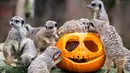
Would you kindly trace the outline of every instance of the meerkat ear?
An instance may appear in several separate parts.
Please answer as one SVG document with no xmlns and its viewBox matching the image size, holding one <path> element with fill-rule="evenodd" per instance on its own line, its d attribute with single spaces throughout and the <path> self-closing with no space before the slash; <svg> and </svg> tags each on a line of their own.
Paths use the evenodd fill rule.
<svg viewBox="0 0 130 73">
<path fill-rule="evenodd" d="M 101 3 L 100 5 L 99 3 L 99 9 L 103 8 L 102 7 Z"/>
<path fill-rule="evenodd" d="M 25 26 L 25 27 L 27 30 L 28 31 L 29 31 L 29 27 Z"/>
<path fill-rule="evenodd" d="M 55 27 L 58 27 L 58 24 L 56 22 Z"/>
</svg>

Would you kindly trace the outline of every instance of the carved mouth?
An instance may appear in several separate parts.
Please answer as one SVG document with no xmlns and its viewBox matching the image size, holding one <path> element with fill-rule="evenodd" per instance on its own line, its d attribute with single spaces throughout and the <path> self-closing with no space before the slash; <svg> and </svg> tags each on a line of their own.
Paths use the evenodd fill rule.
<svg viewBox="0 0 130 73">
<path fill-rule="evenodd" d="M 87 59 L 80 59 L 68 58 L 72 61 L 78 63 L 84 63 L 88 61 Z"/>
</svg>

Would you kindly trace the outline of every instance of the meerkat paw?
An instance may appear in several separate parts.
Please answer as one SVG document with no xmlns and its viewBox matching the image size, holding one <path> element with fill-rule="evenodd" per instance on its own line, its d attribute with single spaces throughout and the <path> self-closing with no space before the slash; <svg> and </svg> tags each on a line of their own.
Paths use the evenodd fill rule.
<svg viewBox="0 0 130 73">
<path fill-rule="evenodd" d="M 48 39 L 43 39 L 47 42 L 45 43 L 51 44 L 51 41 Z"/>
<path fill-rule="evenodd" d="M 13 62 L 12 58 L 8 57 L 3 61 L 7 64 L 10 65 L 12 62 L 13 64 Z"/>
<path fill-rule="evenodd" d="M 14 63 L 9 64 L 14 67 L 16 67 L 18 66 Z"/>
</svg>

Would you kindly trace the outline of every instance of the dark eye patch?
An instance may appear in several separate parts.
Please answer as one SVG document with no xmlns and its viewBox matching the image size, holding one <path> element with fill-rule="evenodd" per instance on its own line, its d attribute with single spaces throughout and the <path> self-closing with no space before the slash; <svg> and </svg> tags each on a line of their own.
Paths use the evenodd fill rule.
<svg viewBox="0 0 130 73">
<path fill-rule="evenodd" d="M 15 20 L 16 23 L 19 23 L 19 20 Z"/>
<path fill-rule="evenodd" d="M 85 22 L 81 22 L 84 24 L 85 26 Z"/>
<path fill-rule="evenodd" d="M 96 6 L 96 4 L 92 3 L 91 5 L 92 7 Z"/>
<path fill-rule="evenodd" d="M 91 22 L 88 24 L 93 27 L 95 27 L 93 23 Z"/>
</svg>

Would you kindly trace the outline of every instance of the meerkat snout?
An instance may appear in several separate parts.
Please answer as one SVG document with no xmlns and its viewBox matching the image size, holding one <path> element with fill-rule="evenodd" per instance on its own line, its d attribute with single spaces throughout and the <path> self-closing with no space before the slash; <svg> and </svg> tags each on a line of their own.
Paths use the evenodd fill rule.
<svg viewBox="0 0 130 73">
<path fill-rule="evenodd" d="M 46 48 L 46 50 L 48 53 L 53 55 L 52 58 L 54 59 L 58 58 L 61 53 L 61 49 L 60 51 L 57 47 L 51 46 L 49 46 L 47 50 Z M 53 51 L 53 52 L 52 53 L 52 51 Z"/>
<path fill-rule="evenodd" d="M 61 51 L 60 50 L 56 50 L 58 51 L 54 54 L 53 59 L 57 59 L 61 53 Z"/>
</svg>

